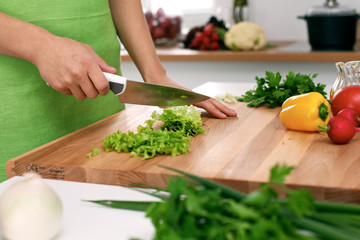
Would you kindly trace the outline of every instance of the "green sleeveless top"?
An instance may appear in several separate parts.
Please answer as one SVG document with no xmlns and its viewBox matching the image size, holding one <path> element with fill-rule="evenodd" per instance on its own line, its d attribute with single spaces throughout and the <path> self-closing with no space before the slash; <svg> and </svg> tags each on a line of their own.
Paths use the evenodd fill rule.
<svg viewBox="0 0 360 240">
<path fill-rule="evenodd" d="M 0 156 L 0 182 L 6 179 L 6 161 L 21 154 L 108 116 L 123 109 L 124 105 L 119 102 L 118 97 L 111 92 L 105 96 L 99 96 L 95 99 L 78 100 L 73 96 L 64 95 L 54 90 L 43 81 L 36 66 L 22 59 L 0 55 Z M 107 0 L 1 0 L 0 11 L 6 14 L 39 26 L 44 28 L 56 35 L 70 38 L 88 44 L 110 65 L 120 70 L 120 48 L 110 10 Z"/>
</svg>

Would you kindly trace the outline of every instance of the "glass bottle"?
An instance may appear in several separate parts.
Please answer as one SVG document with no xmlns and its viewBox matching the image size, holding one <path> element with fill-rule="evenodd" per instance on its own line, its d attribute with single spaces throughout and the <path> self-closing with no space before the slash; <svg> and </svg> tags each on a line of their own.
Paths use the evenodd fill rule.
<svg viewBox="0 0 360 240">
<path fill-rule="evenodd" d="M 233 16 L 233 8 L 234 0 L 225 0 L 227 1 L 221 0 L 214 0 L 214 12 L 213 14 L 217 19 L 221 21 L 222 20 L 227 28 L 230 28 L 232 24 L 233 26 L 234 21 Z"/>
<path fill-rule="evenodd" d="M 234 0 L 233 9 L 233 14 L 234 22 L 237 23 L 243 21 L 248 21 L 249 14 L 248 11 L 248 1 L 246 0 Z"/>
<path fill-rule="evenodd" d="M 337 77 L 334 83 L 330 92 L 330 99 L 331 101 L 334 95 L 335 95 L 337 91 L 346 86 L 353 85 L 360 85 L 360 61 L 351 61 L 346 63 L 342 62 L 338 62 L 335 64 L 337 69 Z"/>
</svg>

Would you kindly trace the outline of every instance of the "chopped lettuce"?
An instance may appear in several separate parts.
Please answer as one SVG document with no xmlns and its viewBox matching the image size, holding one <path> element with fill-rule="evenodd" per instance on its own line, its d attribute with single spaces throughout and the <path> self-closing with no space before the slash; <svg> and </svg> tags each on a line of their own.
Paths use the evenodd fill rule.
<svg viewBox="0 0 360 240">
<path fill-rule="evenodd" d="M 238 97 L 229 93 L 226 93 L 225 96 L 216 96 L 215 98 L 219 101 L 229 103 L 233 103 L 238 101 L 237 99 Z"/>
<path fill-rule="evenodd" d="M 192 137 L 200 133 L 204 133 L 203 124 L 200 113 L 196 111 L 195 107 L 191 106 L 180 106 L 178 107 L 172 107 L 164 109 L 162 113 L 152 112 L 151 119 L 145 120 L 145 126 L 139 125 L 137 128 L 137 133 L 129 131 L 125 133 L 118 131 L 105 138 L 103 142 L 107 152 L 114 150 L 118 152 L 130 152 L 134 157 L 143 156 L 143 159 L 148 159 L 152 158 L 157 154 L 163 154 L 175 156 L 189 152 L 189 144 Z M 161 121 L 163 124 L 160 130 L 153 130 L 153 124 L 157 121 Z"/>
<path fill-rule="evenodd" d="M 86 157 L 90 158 L 101 153 L 101 152 L 98 148 L 94 147 L 94 146 L 93 144 L 91 149 L 92 151 L 86 155 L 88 156 Z"/>
<path fill-rule="evenodd" d="M 200 112 L 196 111 L 195 106 L 176 106 L 178 107 L 173 107 L 165 109 L 162 114 L 160 114 L 155 112 L 151 115 L 154 120 L 158 120 L 164 122 L 164 124 L 161 128 L 162 130 L 181 131 L 186 136 L 194 136 L 200 133 L 204 133 L 204 129 L 202 127 L 203 123 L 200 116 Z"/>
</svg>

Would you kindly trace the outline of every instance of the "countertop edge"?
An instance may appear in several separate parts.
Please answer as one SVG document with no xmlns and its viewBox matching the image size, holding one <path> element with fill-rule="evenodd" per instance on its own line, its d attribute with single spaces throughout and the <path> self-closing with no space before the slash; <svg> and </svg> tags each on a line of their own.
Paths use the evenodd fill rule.
<svg viewBox="0 0 360 240">
<path fill-rule="evenodd" d="M 257 51 L 229 51 L 225 50 L 213 51 L 201 51 L 181 48 L 180 44 L 176 46 L 158 47 L 156 49 L 159 57 L 161 61 L 181 62 L 182 61 L 207 62 L 227 62 L 225 61 L 234 62 L 312 62 L 336 62 L 340 61 L 344 62 L 356 60 L 360 59 L 360 51 L 358 51 L 359 42 L 355 47 L 355 51 L 315 51 L 300 49 L 289 50 L 283 51 L 284 48 L 297 43 L 288 41 L 289 42 L 271 42 L 270 44 L 278 47 Z M 121 60 L 124 62 L 129 62 L 133 60 L 124 49 L 121 54 Z"/>
</svg>

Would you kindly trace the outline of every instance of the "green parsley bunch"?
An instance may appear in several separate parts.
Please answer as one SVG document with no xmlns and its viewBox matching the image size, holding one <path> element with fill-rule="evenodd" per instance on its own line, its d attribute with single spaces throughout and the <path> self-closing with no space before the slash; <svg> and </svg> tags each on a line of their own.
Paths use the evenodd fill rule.
<svg viewBox="0 0 360 240">
<path fill-rule="evenodd" d="M 287 74 L 284 80 L 279 72 L 275 73 L 266 70 L 265 77 L 261 77 L 256 76 L 257 85 L 255 89 L 247 91 L 245 94 L 240 97 L 236 97 L 237 100 L 241 102 L 248 102 L 248 107 L 259 107 L 266 104 L 270 108 L 274 108 L 281 105 L 286 99 L 292 96 L 299 95 L 304 93 L 313 92 L 317 92 L 321 93 L 326 98 L 326 93 L 324 90 L 326 86 L 325 84 L 315 84 L 314 81 L 318 74 L 303 74 L 291 72 L 291 71 Z"/>
</svg>

